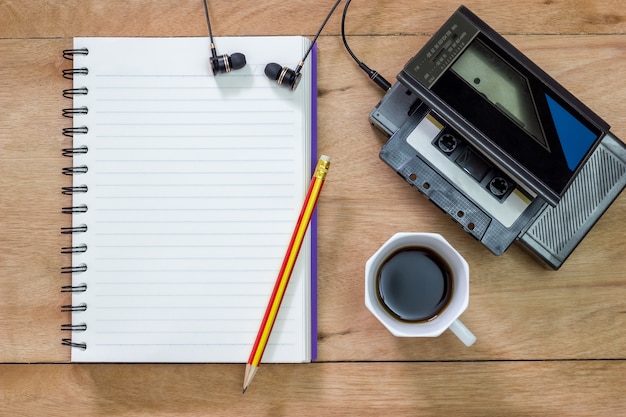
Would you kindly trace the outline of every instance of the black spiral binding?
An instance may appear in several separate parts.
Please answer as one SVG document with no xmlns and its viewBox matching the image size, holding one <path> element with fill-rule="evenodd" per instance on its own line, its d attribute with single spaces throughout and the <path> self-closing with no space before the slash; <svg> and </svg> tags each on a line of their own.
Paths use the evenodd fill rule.
<svg viewBox="0 0 626 417">
<path fill-rule="evenodd" d="M 89 90 L 85 87 L 78 87 L 80 88 L 75 88 L 67 89 L 63 90 L 63 97 L 68 98 L 72 99 L 74 95 L 87 95 Z"/>
<path fill-rule="evenodd" d="M 87 326 L 84 322 L 79 324 L 64 324 L 61 326 L 61 330 L 68 331 L 85 331 L 87 330 Z"/>
<path fill-rule="evenodd" d="M 61 234 L 67 234 L 82 233 L 86 233 L 88 229 L 86 225 L 82 224 L 78 226 L 69 227 L 65 227 L 61 228 Z"/>
<path fill-rule="evenodd" d="M 62 306 L 61 311 L 64 312 L 83 312 L 87 310 L 87 306 L 85 302 L 77 305 L 66 305 Z"/>
<path fill-rule="evenodd" d="M 78 126 L 80 127 L 75 127 L 63 128 L 63 135 L 69 137 L 73 137 L 76 135 L 87 134 L 88 132 L 88 127 L 84 126 Z M 70 110 L 72 111 L 76 109 L 64 109 L 64 112 Z"/>
<path fill-rule="evenodd" d="M 81 145 L 80 147 L 74 148 L 64 148 L 62 151 L 62 155 L 66 157 L 73 157 L 73 155 L 78 154 L 84 154 L 88 153 L 88 147 L 85 145 Z"/>
<path fill-rule="evenodd" d="M 73 60 L 74 55 L 82 55 L 87 56 L 89 52 L 87 48 L 79 48 L 77 49 L 72 49 L 64 50 L 63 53 L 63 58 L 67 59 L 68 60 Z"/>
<path fill-rule="evenodd" d="M 72 341 L 72 339 L 68 338 L 63 338 L 62 341 L 62 345 L 67 346 L 74 348 L 78 348 L 84 350 L 88 349 L 86 343 L 80 342 L 82 343 L 77 343 Z"/>
<path fill-rule="evenodd" d="M 63 77 L 70 80 L 73 80 L 75 74 L 76 75 L 88 75 L 88 69 L 83 67 L 84 68 L 78 68 L 64 69 L 63 72 Z"/>
<path fill-rule="evenodd" d="M 85 185 L 79 185 L 81 186 L 71 187 L 62 187 L 62 194 L 65 195 L 71 195 L 81 193 L 85 193 L 88 191 L 88 187 Z"/>
<path fill-rule="evenodd" d="M 74 80 L 79 77 L 89 75 L 89 68 L 82 67 L 78 68 L 64 69 L 62 73 L 63 77 L 69 80 Z M 86 106 L 63 108 L 62 113 L 63 117 L 74 119 L 76 117 L 87 115 L 89 110 Z M 62 131 L 63 135 L 70 138 L 88 133 L 88 127 L 79 125 L 65 128 Z M 63 90 L 63 96 L 71 100 L 76 96 L 86 96 L 89 92 L 87 87 L 75 87 Z M 86 145 L 62 149 L 62 155 L 69 158 L 79 155 L 87 154 L 89 150 Z M 70 196 L 87 193 L 88 189 L 87 185 L 83 185 L 62 187 L 61 194 Z M 83 242 L 70 246 L 61 248 L 61 254 L 81 254 L 87 252 L 88 248 Z M 81 175 L 88 172 L 88 167 L 84 165 L 64 167 L 61 174 L 71 176 Z M 62 227 L 60 233 L 65 235 L 69 234 L 74 235 L 88 232 L 87 225 L 81 224 L 68 227 Z M 87 271 L 87 266 L 84 262 L 77 265 L 61 267 L 61 274 L 79 274 Z M 62 207 L 62 213 L 73 215 L 88 212 L 87 204 L 78 204 L 74 206 Z M 83 283 L 76 285 L 66 285 L 61 287 L 61 293 L 83 293 L 87 291 L 87 283 Z M 72 332 L 87 332 L 87 326 L 84 322 L 77 324 L 61 324 L 61 330 Z M 73 60 L 76 55 L 88 55 L 89 51 L 85 48 L 63 50 L 63 57 L 68 60 Z M 75 305 L 61 305 L 61 312 L 83 312 L 87 310 L 87 303 L 79 303 Z M 84 350 L 88 349 L 85 342 L 77 342 L 70 338 L 62 338 L 62 345 Z"/>
<path fill-rule="evenodd" d="M 65 175 L 67 175 L 72 176 L 78 174 L 83 174 L 88 172 L 88 167 L 84 165 L 80 165 L 82 166 L 70 167 L 64 167 L 61 172 Z"/>
<path fill-rule="evenodd" d="M 66 293 L 72 293 L 85 292 L 87 289 L 87 285 L 86 283 L 82 283 L 76 286 L 68 285 L 61 287 L 61 292 Z"/>
<path fill-rule="evenodd" d="M 85 213 L 89 210 L 88 209 L 87 205 L 83 204 L 77 206 L 63 207 L 62 209 L 62 213 L 65 214 Z"/>
<path fill-rule="evenodd" d="M 82 263 L 81 264 L 74 266 L 65 266 L 61 268 L 61 273 L 67 274 L 69 273 L 73 273 L 86 272 L 88 268 L 86 264 Z"/>
<path fill-rule="evenodd" d="M 80 244 L 76 246 L 66 247 L 61 248 L 61 253 L 64 254 L 82 253 L 86 253 L 87 251 L 87 245 L 85 244 Z"/>
<path fill-rule="evenodd" d="M 63 116 L 69 118 L 73 118 L 75 114 L 76 115 L 84 115 L 88 114 L 88 109 L 85 105 L 81 107 L 77 108 L 67 108 L 63 109 L 62 114 Z"/>
</svg>

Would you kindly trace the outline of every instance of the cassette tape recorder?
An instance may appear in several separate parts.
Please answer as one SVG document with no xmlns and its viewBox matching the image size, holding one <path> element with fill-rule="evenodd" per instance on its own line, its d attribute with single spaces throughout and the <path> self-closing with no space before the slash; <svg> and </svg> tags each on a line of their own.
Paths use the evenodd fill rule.
<svg viewBox="0 0 626 417">
<path fill-rule="evenodd" d="M 399 73 L 396 82 L 369 115 L 371 122 L 390 137 L 380 152 L 380 158 L 496 255 L 502 254 L 513 242 L 519 241 L 554 270 L 559 268 L 626 185 L 626 146 L 609 131 L 609 125 L 469 10 L 462 5 Z"/>
</svg>

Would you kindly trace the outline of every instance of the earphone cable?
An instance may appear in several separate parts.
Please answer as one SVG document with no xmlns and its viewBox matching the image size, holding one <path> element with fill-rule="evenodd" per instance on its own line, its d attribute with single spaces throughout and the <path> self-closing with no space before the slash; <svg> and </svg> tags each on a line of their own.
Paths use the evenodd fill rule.
<svg viewBox="0 0 626 417">
<path fill-rule="evenodd" d="M 310 53 L 317 40 L 326 24 L 342 0 L 337 0 L 326 17 L 319 29 L 317 33 L 311 42 L 309 47 L 301 61 L 295 71 L 297 73 L 299 73 L 301 69 L 304 64 L 304 62 Z"/>
<path fill-rule="evenodd" d="M 368 66 L 358 59 L 349 46 L 346 38 L 345 29 L 345 22 L 347 13 L 351 0 L 346 0 L 342 16 L 341 25 L 341 35 L 344 46 L 347 51 L 359 66 L 379 87 L 385 91 L 387 91 L 391 88 L 391 84 L 383 77 L 378 72 L 371 69 Z"/>
<path fill-rule="evenodd" d="M 206 18 L 208 28 L 209 36 L 211 44 L 213 44 L 213 37 L 211 25 L 209 15 L 208 9 L 207 0 L 203 0 Z"/>
</svg>

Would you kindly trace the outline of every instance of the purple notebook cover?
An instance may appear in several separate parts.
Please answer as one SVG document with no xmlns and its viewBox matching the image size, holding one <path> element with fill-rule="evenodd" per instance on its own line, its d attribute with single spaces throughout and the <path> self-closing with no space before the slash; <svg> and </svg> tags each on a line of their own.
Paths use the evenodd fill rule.
<svg viewBox="0 0 626 417">
<path fill-rule="evenodd" d="M 311 221 L 311 361 L 317 360 L 317 327 L 318 323 L 317 316 L 317 304 L 318 300 L 317 289 L 317 276 L 318 272 L 317 257 L 317 245 L 318 241 L 317 237 L 317 208 L 316 208 Z M 314 44 L 311 54 L 311 117 L 311 160 L 312 176 L 317 162 L 317 44 Z"/>
</svg>

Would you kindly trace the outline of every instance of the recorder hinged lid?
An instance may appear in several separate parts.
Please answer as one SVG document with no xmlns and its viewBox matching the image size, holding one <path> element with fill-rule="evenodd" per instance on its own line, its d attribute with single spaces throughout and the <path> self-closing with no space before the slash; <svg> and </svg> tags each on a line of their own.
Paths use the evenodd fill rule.
<svg viewBox="0 0 626 417">
<path fill-rule="evenodd" d="M 609 125 L 497 33 L 462 5 L 433 37 L 406 65 L 397 79 L 417 95 L 424 103 L 438 114 L 487 158 L 513 178 L 525 189 L 553 206 L 558 203 L 588 158 L 609 129 Z"/>
</svg>

